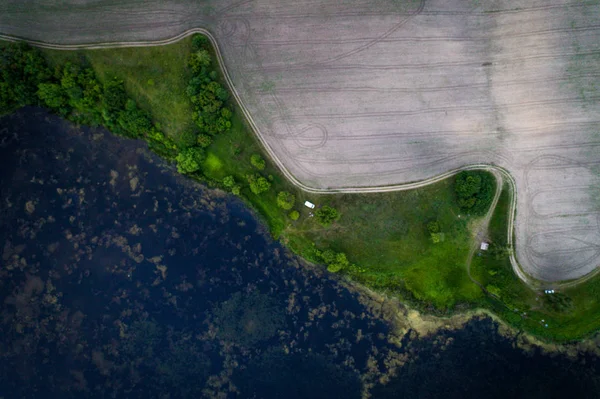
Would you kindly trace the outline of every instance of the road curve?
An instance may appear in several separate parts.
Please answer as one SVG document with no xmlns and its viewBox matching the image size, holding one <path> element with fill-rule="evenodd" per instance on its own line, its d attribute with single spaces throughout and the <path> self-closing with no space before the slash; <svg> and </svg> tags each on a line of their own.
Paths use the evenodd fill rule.
<svg viewBox="0 0 600 399">
<path fill-rule="evenodd" d="M 578 284 L 596 275 L 597 270 L 578 279 L 566 281 L 548 283 L 534 279 L 523 270 L 515 256 L 513 238 L 516 209 L 516 183 L 509 171 L 497 165 L 480 163 L 467 165 L 451 170 L 428 179 L 408 183 L 391 185 L 364 187 L 318 188 L 308 186 L 297 179 L 276 155 L 264 138 L 233 83 L 224 62 L 218 43 L 211 32 L 203 28 L 191 28 L 169 39 L 150 41 L 123 41 L 80 44 L 56 44 L 4 34 L 0 34 L 0 40 L 11 41 L 23 41 L 40 48 L 71 51 L 113 48 L 159 46 L 171 44 L 197 33 L 207 36 L 213 45 L 219 62 L 219 66 L 231 91 L 253 131 L 270 157 L 290 182 L 302 190 L 310 193 L 321 194 L 344 193 L 376 193 L 409 190 L 420 188 L 448 178 L 462 171 L 469 170 L 485 170 L 491 172 L 495 177 L 498 183 L 497 192 L 491 207 L 486 215 L 484 224 L 486 227 L 498 201 L 504 182 L 508 183 L 511 194 L 509 214 L 509 227 L 507 233 L 507 242 L 510 249 L 510 259 L 513 270 L 520 279 L 533 289 L 543 289 L 544 287 L 563 288 Z M 474 250 L 472 250 L 469 259 L 473 256 Z M 467 264 L 467 269 L 470 265 L 470 260 Z"/>
</svg>

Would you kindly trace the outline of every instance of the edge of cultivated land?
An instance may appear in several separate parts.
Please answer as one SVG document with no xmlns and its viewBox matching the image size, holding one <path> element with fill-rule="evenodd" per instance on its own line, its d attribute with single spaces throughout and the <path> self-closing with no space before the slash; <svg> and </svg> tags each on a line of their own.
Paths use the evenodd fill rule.
<svg viewBox="0 0 600 399">
<path fill-rule="evenodd" d="M 245 118 L 264 149 L 285 176 L 293 185 L 306 192 L 317 194 L 330 194 L 343 193 L 347 194 L 360 193 L 378 193 L 410 190 L 420 188 L 441 181 L 466 170 L 484 170 L 492 173 L 497 181 L 496 198 L 485 217 L 490 217 L 496 206 L 497 198 L 502 190 L 505 182 L 508 184 L 511 195 L 508 219 L 507 242 L 510 249 L 509 257 L 513 271 L 523 282 L 533 289 L 542 289 L 547 286 L 560 289 L 572 287 L 582 283 L 598 275 L 599 269 L 577 279 L 549 283 L 533 278 L 523 270 L 515 256 L 514 227 L 514 222 L 516 214 L 516 203 L 517 194 L 515 181 L 509 171 L 499 166 L 492 164 L 469 164 L 421 181 L 383 186 L 362 187 L 316 188 L 308 186 L 300 181 L 292 174 L 275 154 L 261 134 L 259 129 L 252 116 L 246 107 L 232 81 L 226 67 L 217 40 L 209 30 L 202 28 L 191 28 L 171 38 L 153 41 L 129 41 L 63 45 L 40 41 L 4 34 L 0 34 L 0 40 L 13 42 L 20 41 L 26 42 L 33 46 L 47 49 L 73 51 L 116 48 L 162 46 L 177 42 L 191 35 L 198 33 L 205 35 L 210 41 L 215 51 L 219 66 L 228 87 L 243 113 Z"/>
</svg>

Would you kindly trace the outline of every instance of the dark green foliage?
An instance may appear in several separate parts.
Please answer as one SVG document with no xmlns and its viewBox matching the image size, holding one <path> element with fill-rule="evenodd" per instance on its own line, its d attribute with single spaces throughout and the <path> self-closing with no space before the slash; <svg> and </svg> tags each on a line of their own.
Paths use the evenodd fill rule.
<svg viewBox="0 0 600 399">
<path fill-rule="evenodd" d="M 200 147 L 205 148 L 209 147 L 212 142 L 212 137 L 205 134 L 199 134 L 197 137 L 197 143 Z"/>
<path fill-rule="evenodd" d="M 127 100 L 125 109 L 120 111 L 117 120 L 118 124 L 127 137 L 138 138 L 145 137 L 152 128 L 152 124 L 148 115 L 143 111 L 138 108 L 133 100 Z"/>
<path fill-rule="evenodd" d="M 438 222 L 436 221 L 432 221 L 427 224 L 427 228 L 430 233 L 439 233 L 440 231 L 440 227 Z"/>
<path fill-rule="evenodd" d="M 210 44 L 209 40 L 206 36 L 197 34 L 199 35 L 194 35 L 192 41 L 192 45 L 194 50 L 198 50 L 207 48 Z"/>
<path fill-rule="evenodd" d="M 186 90 L 188 96 L 194 107 L 193 119 L 201 133 L 212 136 L 229 131 L 231 127 L 231 122 L 232 112 L 225 106 L 230 96 L 229 91 L 218 82 L 219 75 L 215 70 L 211 70 L 212 56 L 210 51 L 208 39 L 203 36 L 198 35 L 193 38 L 194 46 L 197 50 L 191 55 L 188 64 L 193 73 L 193 77 L 190 81 Z"/>
<path fill-rule="evenodd" d="M 277 203 L 279 207 L 285 210 L 289 210 L 292 209 L 295 203 L 295 196 L 287 191 L 283 191 L 278 193 L 277 198 Z"/>
<path fill-rule="evenodd" d="M 490 173 L 483 171 L 463 171 L 456 176 L 455 183 L 455 191 L 460 208 L 464 211 L 474 215 L 482 215 L 486 212 L 494 197 L 496 183 L 494 177 Z"/>
<path fill-rule="evenodd" d="M 334 208 L 329 206 L 324 206 L 315 212 L 315 216 L 318 222 L 325 227 L 329 226 L 335 221 L 339 219 L 340 215 L 338 211 Z"/>
<path fill-rule="evenodd" d="M 251 174 L 246 176 L 251 190 L 254 194 L 258 195 L 269 190 L 271 183 L 267 179 L 263 177 L 258 174 Z"/>
<path fill-rule="evenodd" d="M 51 76 L 51 72 L 39 50 L 35 49 L 24 43 L 14 43 L 0 48 L 0 114 L 7 112 L 20 106 L 38 104 L 38 100 L 37 93 L 39 84 L 48 81 Z"/>
<path fill-rule="evenodd" d="M 210 66 L 211 62 L 211 55 L 207 50 L 203 49 L 199 49 L 191 55 L 188 63 L 190 67 L 195 74 L 199 74 L 200 73 Z"/>
<path fill-rule="evenodd" d="M 103 87 L 103 94 L 101 100 L 101 104 L 102 114 L 105 121 L 108 124 L 109 128 L 115 125 L 120 112 L 126 107 L 127 98 L 123 82 L 115 78 L 106 82 Z"/>
<path fill-rule="evenodd" d="M 59 113 L 63 114 L 66 110 L 65 107 L 67 104 L 67 97 L 61 86 L 61 85 L 53 83 L 42 83 L 38 85 L 38 89 L 39 88 L 37 93 L 43 104 L 53 109 L 58 110 L 65 110 Z"/>
<path fill-rule="evenodd" d="M 556 292 L 552 294 L 544 294 L 544 303 L 547 307 L 553 311 L 558 312 L 565 312 L 569 310 L 573 307 L 573 303 L 572 299 L 568 296 L 560 292 Z"/>
<path fill-rule="evenodd" d="M 192 130 L 186 130 L 181 133 L 177 138 L 177 145 L 180 150 L 183 150 L 197 145 L 198 143 L 198 138 L 196 133 Z"/>
</svg>

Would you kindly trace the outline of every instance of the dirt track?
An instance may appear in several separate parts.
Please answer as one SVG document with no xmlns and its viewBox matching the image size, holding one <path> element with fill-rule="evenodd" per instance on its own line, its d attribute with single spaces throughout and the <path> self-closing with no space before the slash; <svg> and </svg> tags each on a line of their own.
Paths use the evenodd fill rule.
<svg viewBox="0 0 600 399">
<path fill-rule="evenodd" d="M 25 4 L 21 1 L 0 1 L 0 32 L 40 41 L 65 44 L 167 39 L 202 25 L 214 34 L 232 81 L 261 138 L 274 156 L 305 188 L 334 191 L 365 191 L 378 185 L 380 190 L 408 188 L 399 184 L 429 179 L 470 164 L 495 164 L 509 171 L 514 178 L 518 197 L 515 227 L 517 256 L 525 272 L 538 279 L 553 281 L 578 278 L 596 269 L 600 262 L 599 113 L 597 85 L 600 54 L 600 6 L 583 2 L 438 0 L 405 2 L 377 0 L 317 1 L 268 0 L 203 2 L 185 1 L 47 1 Z"/>
</svg>

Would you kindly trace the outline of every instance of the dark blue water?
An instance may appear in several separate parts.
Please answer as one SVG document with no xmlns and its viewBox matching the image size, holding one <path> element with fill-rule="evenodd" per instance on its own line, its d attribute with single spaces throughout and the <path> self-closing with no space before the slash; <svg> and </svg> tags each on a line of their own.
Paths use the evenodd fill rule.
<svg viewBox="0 0 600 399">
<path fill-rule="evenodd" d="M 321 271 L 301 264 L 277 243 L 272 242 L 254 216 L 238 199 L 207 189 L 177 176 L 171 167 L 147 152 L 142 143 L 119 139 L 100 129 L 77 128 L 39 109 L 27 108 L 0 119 L 0 304 L 0 397 L 88 397 L 175 398 L 179 397 L 302 398 L 358 398 L 370 392 L 373 397 L 533 397 L 598 397 L 598 359 L 589 356 L 573 361 L 560 356 L 549 357 L 536 352 L 527 354 L 516 348 L 512 339 L 498 335 L 497 326 L 488 319 L 473 320 L 461 331 L 442 331 L 438 336 L 420 340 L 407 333 L 400 346 L 389 343 L 393 330 L 380 314 L 381 306 L 367 301 Z"/>
</svg>

